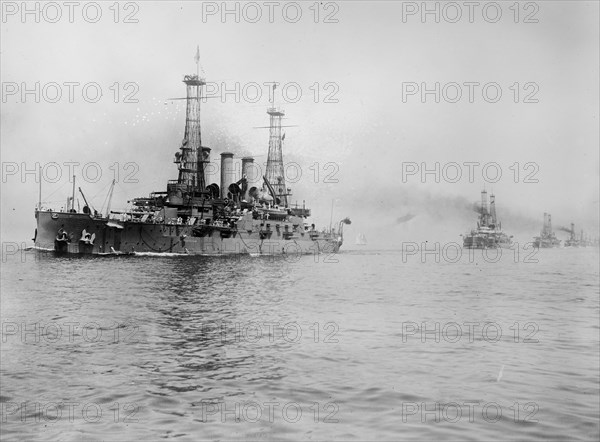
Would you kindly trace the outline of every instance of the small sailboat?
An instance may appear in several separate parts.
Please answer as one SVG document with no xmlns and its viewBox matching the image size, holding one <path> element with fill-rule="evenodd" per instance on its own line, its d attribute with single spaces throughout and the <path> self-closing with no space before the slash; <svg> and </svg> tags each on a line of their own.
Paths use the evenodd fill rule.
<svg viewBox="0 0 600 442">
<path fill-rule="evenodd" d="M 366 237 L 363 233 L 359 233 L 356 237 L 355 245 L 359 245 L 363 246 L 368 244 L 367 243 Z"/>
</svg>

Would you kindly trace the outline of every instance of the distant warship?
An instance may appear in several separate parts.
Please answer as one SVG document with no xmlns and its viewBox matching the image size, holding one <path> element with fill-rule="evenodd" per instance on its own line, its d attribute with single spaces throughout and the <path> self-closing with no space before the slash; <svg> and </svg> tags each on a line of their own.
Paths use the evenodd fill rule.
<svg viewBox="0 0 600 442">
<path fill-rule="evenodd" d="M 547 213 L 544 213 L 544 222 L 542 230 L 540 233 L 540 236 L 535 237 L 533 242 L 533 246 L 537 248 L 551 248 L 560 247 L 561 242 L 556 236 L 552 229 L 551 215 Z"/>
<path fill-rule="evenodd" d="M 481 193 L 481 205 L 476 208 L 479 214 L 479 218 L 477 224 L 477 228 L 472 230 L 463 237 L 463 247 L 470 249 L 512 248 L 512 239 L 502 231 L 501 224 L 497 219 L 495 204 L 495 196 L 490 194 L 489 209 L 488 208 L 488 198 L 487 193 L 484 189 Z"/>
<path fill-rule="evenodd" d="M 570 223 L 570 229 L 563 227 L 559 227 L 560 230 L 566 232 L 570 234 L 569 238 L 564 242 L 564 247 L 581 247 L 594 246 L 597 244 L 597 240 L 593 242 L 591 239 L 584 237 L 584 233 L 582 229 L 578 239 L 575 230 L 575 223 Z"/>
<path fill-rule="evenodd" d="M 269 149 L 265 175 L 258 174 L 252 157 L 241 158 L 241 176 L 236 177 L 233 153 L 221 152 L 220 186 L 216 183 L 206 185 L 206 168 L 210 161 L 211 148 L 201 145 L 200 107 L 205 79 L 200 76 L 199 53 L 196 54 L 197 74 L 184 76 L 187 92 L 186 120 L 184 137 L 174 160 L 178 171 L 178 178 L 167 182 L 166 191 L 151 192 L 149 196 L 131 200 L 131 208 L 123 212 L 109 210 L 114 183 L 110 190 L 106 214 L 95 211 L 82 194 L 85 204 L 81 212 L 75 210 L 75 182 L 69 206 L 63 212 L 42 206 L 41 196 L 35 212 L 37 226 L 34 238 L 35 247 L 64 253 L 103 254 L 165 253 L 209 255 L 236 254 L 308 254 L 337 252 L 343 243 L 343 226 L 351 223 L 348 218 L 341 219 L 336 229 L 318 231 L 307 219 L 312 213 L 305 205 L 291 204 L 291 189 L 286 186 L 283 164 L 281 122 L 285 112 L 271 102 L 267 112 L 270 119 Z"/>
</svg>

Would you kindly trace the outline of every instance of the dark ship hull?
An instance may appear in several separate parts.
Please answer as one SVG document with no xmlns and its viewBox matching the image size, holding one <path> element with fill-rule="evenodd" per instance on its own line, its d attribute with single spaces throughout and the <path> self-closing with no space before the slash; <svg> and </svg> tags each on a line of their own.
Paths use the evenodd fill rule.
<svg viewBox="0 0 600 442">
<path fill-rule="evenodd" d="M 554 239 L 535 237 L 533 243 L 533 247 L 538 248 L 556 248 L 560 247 L 560 240 Z"/>
<path fill-rule="evenodd" d="M 133 221 L 117 221 L 102 217 L 94 217 L 88 214 L 44 211 L 36 211 L 37 227 L 35 247 L 44 250 L 52 250 L 60 253 L 93 254 L 168 253 L 199 255 L 247 254 L 272 255 L 291 255 L 329 253 L 337 253 L 342 243 L 341 238 L 317 231 L 300 229 L 301 223 L 296 229 L 292 223 L 280 222 L 268 222 L 252 219 L 252 214 L 238 222 L 237 226 L 202 225 L 202 227 L 177 224 L 163 224 Z M 83 231 L 96 236 L 92 243 L 83 236 Z M 61 228 L 66 234 L 66 240 L 60 237 Z"/>
<path fill-rule="evenodd" d="M 487 235 L 470 234 L 464 237 L 463 243 L 463 247 L 469 249 L 481 249 L 496 248 L 495 242 Z"/>
<path fill-rule="evenodd" d="M 463 240 L 463 248 L 470 249 L 491 249 L 502 248 L 509 249 L 513 247 L 512 241 L 504 234 L 500 235 L 493 233 L 472 233 L 465 236 Z"/>
</svg>

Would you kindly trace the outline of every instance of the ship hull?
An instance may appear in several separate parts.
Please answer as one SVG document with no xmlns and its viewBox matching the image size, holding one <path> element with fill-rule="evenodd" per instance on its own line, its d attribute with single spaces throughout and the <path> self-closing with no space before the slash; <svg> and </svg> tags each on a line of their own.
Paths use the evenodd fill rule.
<svg viewBox="0 0 600 442">
<path fill-rule="evenodd" d="M 208 226 L 199 231 L 197 227 L 188 225 L 147 223 L 127 221 L 121 222 L 79 213 L 47 212 L 36 212 L 37 224 L 35 239 L 35 246 L 40 249 L 52 250 L 58 253 L 102 255 L 107 254 L 169 253 L 195 255 L 253 254 L 264 255 L 291 255 L 329 253 L 338 252 L 342 242 L 340 238 L 313 231 L 299 231 L 292 234 L 284 234 L 284 225 L 272 224 L 266 232 L 259 222 L 244 225 L 244 230 Z M 86 241 L 83 235 L 84 231 L 95 236 L 94 242 Z M 68 240 L 60 236 L 61 228 L 66 233 Z"/>
<path fill-rule="evenodd" d="M 560 247 L 560 242 L 557 243 L 555 242 L 541 240 L 534 240 L 533 245 L 534 248 L 556 248 Z"/>
<path fill-rule="evenodd" d="M 499 248 L 506 249 L 512 249 L 514 244 L 510 241 L 497 241 L 497 239 L 492 236 L 465 236 L 463 243 L 463 248 L 468 249 L 495 249 Z"/>
<path fill-rule="evenodd" d="M 463 243 L 463 248 L 470 249 L 492 249 L 498 247 L 496 243 L 488 237 L 480 236 L 465 236 Z"/>
</svg>

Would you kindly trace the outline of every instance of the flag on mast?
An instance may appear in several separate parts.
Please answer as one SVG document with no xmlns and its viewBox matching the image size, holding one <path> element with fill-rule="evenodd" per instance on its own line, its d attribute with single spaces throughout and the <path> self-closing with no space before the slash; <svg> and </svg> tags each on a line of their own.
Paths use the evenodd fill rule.
<svg viewBox="0 0 600 442">
<path fill-rule="evenodd" d="M 195 56 L 194 59 L 197 65 L 197 77 L 200 78 L 200 59 L 199 44 L 197 47 L 197 51 Z"/>
<path fill-rule="evenodd" d="M 275 96 L 275 91 L 277 87 L 277 82 L 275 81 L 274 80 L 272 90 L 272 94 L 271 99 L 272 105 L 274 108 Z"/>
</svg>

